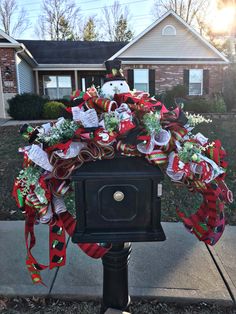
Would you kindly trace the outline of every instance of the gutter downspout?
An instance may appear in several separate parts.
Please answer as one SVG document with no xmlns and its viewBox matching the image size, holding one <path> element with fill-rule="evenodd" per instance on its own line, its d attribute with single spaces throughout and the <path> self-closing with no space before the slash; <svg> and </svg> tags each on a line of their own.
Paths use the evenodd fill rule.
<svg viewBox="0 0 236 314">
<path fill-rule="evenodd" d="M 25 51 L 25 47 L 24 46 L 21 50 L 17 51 L 16 51 L 15 55 L 16 71 L 17 85 L 17 89 L 19 95 L 20 93 L 20 84 L 19 71 L 18 67 L 17 58 L 18 54 L 19 54 Z"/>
</svg>

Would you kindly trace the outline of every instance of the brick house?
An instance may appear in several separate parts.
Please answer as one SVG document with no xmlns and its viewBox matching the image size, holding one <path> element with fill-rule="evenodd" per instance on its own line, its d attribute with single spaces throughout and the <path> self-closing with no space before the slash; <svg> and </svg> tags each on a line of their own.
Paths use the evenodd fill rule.
<svg viewBox="0 0 236 314">
<path fill-rule="evenodd" d="M 188 89 L 189 95 L 206 95 L 222 91 L 223 85 L 223 74 L 229 63 L 229 60 L 172 11 L 168 11 L 132 41 L 128 43 L 120 42 L 87 42 L 24 40 L 15 40 L 0 30 L 0 117 L 6 117 L 7 100 L 17 93 L 31 92 L 46 96 L 52 99 L 58 99 L 70 94 L 72 90 L 77 89 L 84 90 L 93 83 L 97 86 L 102 86 L 105 70 L 104 61 L 117 58 L 121 60 L 124 73 L 131 88 L 148 91 L 153 95 L 179 84 L 185 84 Z"/>
</svg>

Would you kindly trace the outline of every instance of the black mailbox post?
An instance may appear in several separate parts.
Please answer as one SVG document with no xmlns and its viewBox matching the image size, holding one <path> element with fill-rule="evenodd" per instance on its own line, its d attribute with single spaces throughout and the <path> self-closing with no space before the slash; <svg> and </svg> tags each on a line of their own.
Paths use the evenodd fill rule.
<svg viewBox="0 0 236 314">
<path fill-rule="evenodd" d="M 160 223 L 161 205 L 161 182 L 163 175 L 159 168 L 150 164 L 145 160 L 141 158 L 127 158 L 122 157 L 109 160 L 103 160 L 94 162 L 86 163 L 73 174 L 72 179 L 75 185 L 77 225 L 72 240 L 75 243 L 82 242 L 99 243 L 112 243 L 113 248 L 103 257 L 104 272 L 102 313 L 109 307 L 126 310 L 129 303 L 128 289 L 127 264 L 131 250 L 130 242 L 161 241 L 165 241 L 165 235 Z"/>
</svg>

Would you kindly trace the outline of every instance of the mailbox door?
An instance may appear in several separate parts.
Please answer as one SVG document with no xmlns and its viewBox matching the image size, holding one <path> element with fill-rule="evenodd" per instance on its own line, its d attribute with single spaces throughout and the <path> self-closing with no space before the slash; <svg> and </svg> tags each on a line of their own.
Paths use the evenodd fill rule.
<svg viewBox="0 0 236 314">
<path fill-rule="evenodd" d="M 141 230 L 149 227 L 151 222 L 151 202 L 152 180 L 148 179 L 133 179 L 125 178 L 125 180 L 121 179 L 105 178 L 102 180 L 89 180 L 85 181 L 85 196 L 86 218 L 86 226 L 87 230 L 101 230 L 106 231 L 119 229 L 120 230 L 132 229 Z M 124 198 L 116 200 L 116 193 L 120 193 Z"/>
<path fill-rule="evenodd" d="M 114 160 L 102 160 L 95 163 L 87 163 L 74 174 L 76 202 L 77 206 L 77 225 L 72 240 L 74 243 L 83 242 L 130 242 L 161 241 L 165 240 L 165 235 L 161 226 L 160 219 L 161 204 L 160 195 L 158 192 L 158 186 L 163 177 L 160 169 L 149 164 L 141 158 L 118 158 Z"/>
</svg>

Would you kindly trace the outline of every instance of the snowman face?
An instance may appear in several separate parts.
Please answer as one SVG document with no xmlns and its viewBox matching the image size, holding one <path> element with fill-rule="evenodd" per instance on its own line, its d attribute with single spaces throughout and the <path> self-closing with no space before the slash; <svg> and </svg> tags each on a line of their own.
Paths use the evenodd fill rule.
<svg viewBox="0 0 236 314">
<path fill-rule="evenodd" d="M 113 81 L 105 82 L 101 88 L 101 96 L 105 98 L 112 99 L 113 99 L 114 95 L 115 94 L 126 93 L 130 91 L 130 89 L 126 81 L 124 80 L 115 80 Z"/>
</svg>

